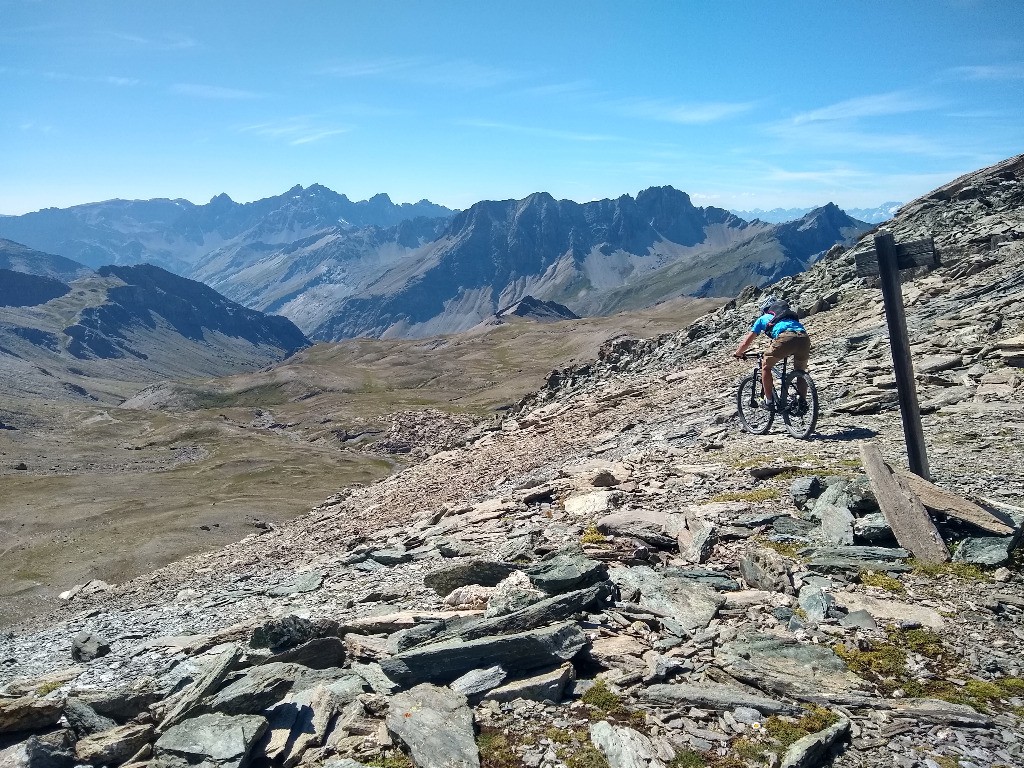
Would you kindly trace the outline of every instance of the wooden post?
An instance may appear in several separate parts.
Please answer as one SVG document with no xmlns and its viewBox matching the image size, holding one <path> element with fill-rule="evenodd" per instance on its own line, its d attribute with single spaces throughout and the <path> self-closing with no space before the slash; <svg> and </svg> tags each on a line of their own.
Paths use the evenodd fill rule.
<svg viewBox="0 0 1024 768">
<path fill-rule="evenodd" d="M 930 477 L 910 349 L 898 266 L 895 240 L 891 233 L 884 232 L 873 237 L 877 254 L 880 280 L 888 328 L 901 415 L 907 448 L 908 464 L 911 471 L 927 481 Z"/>
</svg>

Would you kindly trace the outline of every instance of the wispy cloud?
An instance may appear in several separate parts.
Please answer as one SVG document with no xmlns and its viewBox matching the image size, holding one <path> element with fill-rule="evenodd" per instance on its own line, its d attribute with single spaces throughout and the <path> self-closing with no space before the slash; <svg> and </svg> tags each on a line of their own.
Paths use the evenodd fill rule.
<svg viewBox="0 0 1024 768">
<path fill-rule="evenodd" d="M 488 66 L 465 60 L 445 60 L 426 58 L 383 58 L 345 62 L 321 68 L 320 74 L 346 79 L 357 78 L 385 78 L 427 86 L 465 90 L 492 88 L 518 80 L 523 76 L 510 70 Z"/>
<path fill-rule="evenodd" d="M 592 90 L 593 85 L 590 81 L 582 80 L 577 81 L 559 82 L 525 87 L 518 91 L 519 94 L 537 97 L 560 97 L 570 95 L 588 94 Z"/>
<path fill-rule="evenodd" d="M 189 36 L 167 34 L 156 37 L 146 37 L 129 33 L 109 32 L 109 35 L 123 42 L 142 48 L 159 51 L 169 51 L 190 49 L 198 46 L 199 42 Z"/>
<path fill-rule="evenodd" d="M 618 137 L 602 134 L 571 132 L 531 126 L 527 126 L 484 120 L 467 120 L 459 122 L 459 124 L 477 128 L 490 129 L 548 138 L 577 142 L 598 142 L 619 141 Z"/>
<path fill-rule="evenodd" d="M 224 87 L 199 84 L 179 83 L 171 86 L 171 92 L 181 95 L 212 100 L 249 100 L 265 98 L 266 94 L 245 90 Z"/>
<path fill-rule="evenodd" d="M 133 77 L 109 76 L 89 76 L 50 70 L 45 71 L 23 70 L 18 70 L 6 68 L 0 68 L 0 73 L 16 74 L 23 77 L 38 78 L 56 82 L 91 83 L 109 85 L 120 87 L 129 87 L 138 85 L 143 81 Z"/>
<path fill-rule="evenodd" d="M 631 100 L 615 102 L 609 105 L 618 112 L 630 116 L 681 124 L 708 124 L 728 119 L 747 112 L 754 108 L 757 102 L 699 102 L 679 103 L 661 99 Z"/>
<path fill-rule="evenodd" d="M 349 132 L 350 128 L 343 126 L 327 126 L 320 124 L 314 117 L 301 116 L 280 120 L 240 127 L 239 132 L 250 134 L 284 142 L 291 146 L 298 146 L 318 142 L 327 138 Z"/>
<path fill-rule="evenodd" d="M 794 124 L 829 121 L 847 120 L 924 111 L 940 106 L 935 100 L 915 96 L 906 92 L 897 91 L 888 93 L 870 95 L 847 100 L 796 115 L 791 119 Z"/>
<path fill-rule="evenodd" d="M 19 129 L 25 133 L 33 133 L 37 134 L 50 135 L 56 132 L 52 125 L 39 123 L 34 121 L 27 121 L 19 124 Z"/>
<path fill-rule="evenodd" d="M 785 121 L 764 127 L 768 134 L 783 142 L 789 151 L 795 148 L 824 149 L 846 153 L 866 153 L 879 154 L 890 153 L 949 157 L 961 154 L 950 149 L 936 140 L 920 134 L 878 131 L 865 131 L 830 122 L 802 123 Z"/>
<path fill-rule="evenodd" d="M 969 81 L 995 81 L 1018 80 L 1024 79 L 1024 64 L 1012 64 L 1008 65 L 983 65 L 954 67 L 948 71 L 955 77 Z"/>
</svg>

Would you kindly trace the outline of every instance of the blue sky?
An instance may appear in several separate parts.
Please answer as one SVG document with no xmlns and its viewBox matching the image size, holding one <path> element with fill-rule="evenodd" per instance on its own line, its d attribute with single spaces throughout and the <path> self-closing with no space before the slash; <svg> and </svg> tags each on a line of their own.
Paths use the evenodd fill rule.
<svg viewBox="0 0 1024 768">
<path fill-rule="evenodd" d="M 582 202 L 669 184 L 690 193 L 696 204 L 735 208 L 811 206 L 831 201 L 850 208 L 911 199 L 963 173 L 1024 151 L 1024 3 L 1019 0 L 923 0 L 836 2 L 781 0 L 651 0 L 635 3 L 600 0 L 263 2 L 96 0 L 0 0 L 0 214 L 114 198 L 182 197 L 200 203 L 223 191 L 242 203 L 316 182 L 360 200 L 384 191 L 398 203 L 424 199 L 460 208 L 482 199 L 520 198 L 538 190 Z"/>
</svg>

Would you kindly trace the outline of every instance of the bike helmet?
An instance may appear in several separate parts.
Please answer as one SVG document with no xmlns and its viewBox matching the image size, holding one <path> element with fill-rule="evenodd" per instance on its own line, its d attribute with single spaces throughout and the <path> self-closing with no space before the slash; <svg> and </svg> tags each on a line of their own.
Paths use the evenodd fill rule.
<svg viewBox="0 0 1024 768">
<path fill-rule="evenodd" d="M 767 312 L 769 308 L 779 302 L 778 298 L 772 295 L 768 295 L 763 298 L 759 305 L 759 310 L 762 315 Z"/>
</svg>

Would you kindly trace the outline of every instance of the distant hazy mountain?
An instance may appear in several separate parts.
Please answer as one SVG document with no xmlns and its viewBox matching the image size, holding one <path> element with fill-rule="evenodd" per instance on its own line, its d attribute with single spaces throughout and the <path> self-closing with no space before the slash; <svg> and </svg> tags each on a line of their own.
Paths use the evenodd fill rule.
<svg viewBox="0 0 1024 768">
<path fill-rule="evenodd" d="M 184 275 L 213 250 L 231 245 L 291 243 L 331 227 L 350 229 L 371 226 L 388 227 L 416 217 L 449 217 L 452 211 L 424 200 L 414 204 L 394 204 L 385 193 L 365 201 L 355 202 L 316 183 L 307 188 L 295 186 L 284 194 L 244 204 L 236 203 L 223 193 L 201 206 L 185 200 L 158 199 L 141 201 L 112 200 L 63 209 L 51 208 L 19 216 L 0 216 L 0 236 L 95 267 L 107 264 L 154 263 Z"/>
<path fill-rule="evenodd" d="M 96 399 L 116 403 L 133 381 L 141 385 L 166 378 L 212 377 L 256 369 L 283 359 L 310 342 L 287 318 L 265 315 L 228 300 L 207 286 L 150 265 L 106 267 L 64 283 L 49 277 L 0 269 L 0 390 L 7 395 L 33 395 L 53 399 Z"/>
<path fill-rule="evenodd" d="M 89 274 L 93 271 L 82 264 L 60 256 L 35 250 L 20 243 L 0 238 L 0 268 L 16 272 L 50 278 L 63 281 L 72 280 Z"/>
<path fill-rule="evenodd" d="M 775 208 L 770 210 L 756 209 L 744 211 L 738 210 L 730 211 L 739 217 L 749 220 L 759 219 L 766 222 L 775 223 L 782 223 L 798 219 L 815 209 L 809 208 Z M 860 221 L 876 224 L 889 220 L 903 204 L 898 202 L 886 202 L 874 208 L 848 208 L 844 211 L 852 217 Z"/>
</svg>

